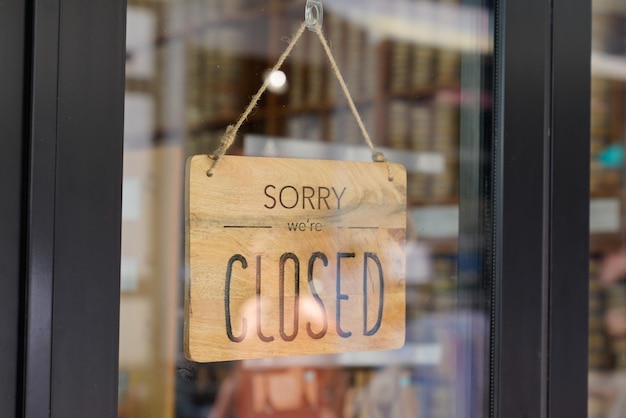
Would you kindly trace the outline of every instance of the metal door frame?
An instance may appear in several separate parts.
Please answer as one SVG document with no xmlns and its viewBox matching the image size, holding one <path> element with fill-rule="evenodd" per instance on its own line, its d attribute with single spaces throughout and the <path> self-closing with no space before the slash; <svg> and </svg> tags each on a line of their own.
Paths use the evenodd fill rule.
<svg viewBox="0 0 626 418">
<path fill-rule="evenodd" d="M 2 319 L 0 350 L 0 415 L 22 417 L 115 417 L 117 409 L 117 380 L 122 157 L 126 3 L 122 1 L 88 2 L 73 0 L 32 1 L 7 0 L 0 3 L 0 84 L 0 127 L 3 131 L 0 147 L 0 265 L 3 277 L 0 283 L 0 312 Z"/>
<path fill-rule="evenodd" d="M 589 220 L 589 136 L 591 4 L 588 0 L 558 0 L 524 1 L 503 0 L 497 5 L 496 36 L 496 78 L 494 192 L 495 303 L 492 342 L 492 410 L 497 417 L 585 417 L 587 412 L 587 375 Z"/>
</svg>

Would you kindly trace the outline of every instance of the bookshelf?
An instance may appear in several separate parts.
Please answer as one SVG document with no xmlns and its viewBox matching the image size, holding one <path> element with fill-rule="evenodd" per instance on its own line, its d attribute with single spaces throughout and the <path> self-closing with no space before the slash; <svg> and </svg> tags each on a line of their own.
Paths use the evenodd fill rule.
<svg viewBox="0 0 626 418">
<path fill-rule="evenodd" d="M 617 280 L 611 283 L 601 279 L 603 269 L 611 260 L 611 255 L 623 249 L 626 244 L 624 178 L 626 170 L 623 159 L 619 157 L 620 149 L 623 150 L 626 131 L 626 45 L 623 40 L 626 17 L 622 3 L 612 0 L 594 0 L 592 6 L 592 52 L 591 61 L 592 77 L 591 81 L 590 184 L 591 205 L 589 308 L 589 417 L 617 416 L 623 412 L 615 398 L 623 399 L 624 389 L 615 382 L 623 380 L 625 342 L 623 334 L 616 325 L 615 318 L 621 318 L 626 307 L 626 288 L 623 280 Z"/>
</svg>

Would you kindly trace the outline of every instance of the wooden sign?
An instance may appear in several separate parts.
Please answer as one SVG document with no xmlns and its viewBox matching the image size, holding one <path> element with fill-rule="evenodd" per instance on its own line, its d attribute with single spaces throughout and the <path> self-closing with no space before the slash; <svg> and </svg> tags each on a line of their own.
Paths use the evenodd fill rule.
<svg viewBox="0 0 626 418">
<path fill-rule="evenodd" d="M 189 159 L 187 179 L 187 270 L 185 324 L 185 353 L 190 360 L 204 362 L 282 356 L 401 348 L 405 337 L 405 284 L 406 172 L 403 166 L 392 164 L 393 180 L 389 180 L 387 164 L 252 157 L 225 156 L 211 178 L 205 174 L 214 161 L 200 155 Z"/>
</svg>

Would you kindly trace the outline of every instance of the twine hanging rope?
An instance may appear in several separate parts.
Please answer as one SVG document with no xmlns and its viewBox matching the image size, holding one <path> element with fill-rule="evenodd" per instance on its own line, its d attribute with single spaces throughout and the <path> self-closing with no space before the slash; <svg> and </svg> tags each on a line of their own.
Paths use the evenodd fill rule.
<svg viewBox="0 0 626 418">
<path fill-rule="evenodd" d="M 334 73 L 338 80 L 352 112 L 372 155 L 373 162 L 385 162 L 387 166 L 388 176 L 388 181 L 393 181 L 393 174 L 391 165 L 382 152 L 377 151 L 354 102 L 346 83 L 339 69 L 336 61 L 331 51 L 327 40 L 321 28 L 321 25 L 317 24 L 312 30 L 317 34 L 330 63 Z M 238 131 L 257 105 L 263 94 L 268 88 L 270 77 L 265 77 L 263 84 L 254 96 L 252 97 L 250 102 L 235 124 L 229 125 L 221 139 L 220 145 L 213 154 L 207 156 L 215 161 L 212 166 L 207 171 L 207 176 L 211 177 L 218 166 L 222 158 L 235 141 Z M 280 57 L 272 69 L 270 74 L 280 69 L 302 36 L 308 25 L 306 21 L 301 24 L 285 50 Z"/>
</svg>

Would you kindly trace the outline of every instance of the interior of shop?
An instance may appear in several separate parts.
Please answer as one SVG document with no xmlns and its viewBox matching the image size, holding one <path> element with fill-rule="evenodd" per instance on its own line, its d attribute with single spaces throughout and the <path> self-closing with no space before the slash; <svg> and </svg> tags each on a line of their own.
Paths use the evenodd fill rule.
<svg viewBox="0 0 626 418">
<path fill-rule="evenodd" d="M 626 306 L 624 298 L 626 270 L 621 266 L 625 258 L 624 247 L 624 149 L 626 112 L 624 107 L 626 71 L 624 32 L 625 20 L 623 5 L 616 1 L 594 0 L 592 12 L 591 101 L 591 122 L 590 145 L 591 154 L 590 203 L 590 289 L 589 346 L 589 399 L 588 416 L 593 418 L 622 416 L 625 412 L 624 356 Z"/>
<path fill-rule="evenodd" d="M 292 417 L 419 417 L 487 416 L 490 295 L 482 273 L 484 260 L 473 256 L 485 242 L 479 238 L 472 254 L 459 252 L 462 141 L 463 136 L 488 139 L 492 101 L 493 14 L 488 5 L 458 0 L 323 0 L 323 29 L 364 125 L 378 148 L 392 161 L 407 168 L 406 307 L 406 344 L 399 350 L 253 359 L 245 361 L 194 363 L 183 356 L 185 257 L 185 167 L 188 156 L 209 154 L 218 148 L 226 127 L 236 121 L 266 78 L 269 88 L 242 126 L 229 155 L 369 161 L 368 151 L 348 102 L 316 36 L 306 31 L 279 72 L 270 70 L 304 19 L 305 2 L 290 0 L 132 0 L 128 2 L 121 293 L 119 418 Z"/>
</svg>

